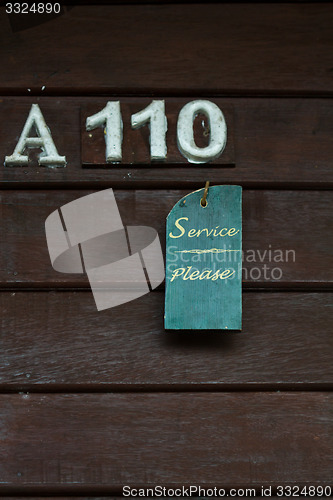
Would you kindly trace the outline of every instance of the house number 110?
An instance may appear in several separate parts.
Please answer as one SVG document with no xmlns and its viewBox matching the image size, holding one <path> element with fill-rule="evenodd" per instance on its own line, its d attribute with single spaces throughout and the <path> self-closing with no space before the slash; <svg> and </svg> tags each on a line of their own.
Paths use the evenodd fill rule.
<svg viewBox="0 0 333 500">
<path fill-rule="evenodd" d="M 227 128 L 223 113 L 217 105 L 207 100 L 196 100 L 186 104 L 179 113 L 177 125 L 177 141 L 178 147 L 183 156 L 191 163 L 205 163 L 219 157 L 225 148 L 227 137 Z M 109 101 L 105 107 L 98 113 L 87 118 L 86 123 L 87 132 L 102 126 L 104 131 L 106 150 L 106 163 L 118 162 L 122 160 L 123 125 L 120 105 L 120 101 Z M 150 155 L 152 160 L 165 160 L 167 156 L 166 134 L 167 130 L 167 119 L 165 113 L 165 105 L 164 100 L 153 100 L 146 108 L 131 116 L 131 127 L 136 129 L 148 124 L 150 131 Z M 195 118 L 200 112 L 207 117 L 209 123 L 210 137 L 209 144 L 205 147 L 198 147 L 195 142 L 194 137 L 193 123 Z"/>
</svg>

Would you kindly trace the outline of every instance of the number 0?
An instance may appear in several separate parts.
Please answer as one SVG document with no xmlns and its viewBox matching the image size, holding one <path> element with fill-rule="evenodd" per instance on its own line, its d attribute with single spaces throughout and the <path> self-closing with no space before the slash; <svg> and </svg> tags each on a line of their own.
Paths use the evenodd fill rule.
<svg viewBox="0 0 333 500">
<path fill-rule="evenodd" d="M 227 138 L 227 129 L 225 120 L 222 112 L 216 104 L 206 100 L 196 100 L 185 105 L 182 109 L 179 114 L 177 126 L 177 139 L 180 152 L 192 163 L 205 163 L 216 158 L 221 154 L 225 147 Z M 207 147 L 201 148 L 196 145 L 194 139 L 193 122 L 195 118 L 200 112 L 207 116 L 209 122 L 210 136 L 210 141 Z"/>
</svg>

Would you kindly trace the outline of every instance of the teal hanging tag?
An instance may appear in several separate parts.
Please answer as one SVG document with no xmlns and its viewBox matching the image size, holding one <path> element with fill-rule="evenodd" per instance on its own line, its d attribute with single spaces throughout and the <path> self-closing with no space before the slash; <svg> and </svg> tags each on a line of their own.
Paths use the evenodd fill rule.
<svg viewBox="0 0 333 500">
<path fill-rule="evenodd" d="M 165 330 L 181 330 L 185 329 L 196 330 L 241 330 L 242 316 L 241 284 L 242 272 L 242 188 L 238 186 L 215 186 L 208 188 L 208 182 L 205 188 L 191 193 L 180 200 L 173 208 L 167 218 L 166 243 L 166 287 L 165 310 Z"/>
</svg>

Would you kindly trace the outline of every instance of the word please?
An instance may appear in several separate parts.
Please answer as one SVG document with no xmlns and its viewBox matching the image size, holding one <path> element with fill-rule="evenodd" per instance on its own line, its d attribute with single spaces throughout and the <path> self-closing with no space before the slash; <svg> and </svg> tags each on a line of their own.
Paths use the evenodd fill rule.
<svg viewBox="0 0 333 500">
<path fill-rule="evenodd" d="M 235 236 L 240 231 L 235 228 L 229 228 L 231 229 L 225 228 L 219 229 L 220 226 L 216 226 L 215 228 L 207 229 L 209 228 L 197 229 L 190 229 L 188 232 L 188 237 L 199 237 L 202 233 L 207 237 L 211 236 L 216 237 Z M 172 238 L 179 238 L 184 235 L 186 231 L 180 223 L 181 220 L 189 221 L 188 217 L 181 217 L 175 221 L 175 225 L 177 229 L 179 229 L 180 233 L 175 235 L 171 231 L 168 235 Z"/>
<path fill-rule="evenodd" d="M 219 279 L 226 279 L 232 276 L 236 271 L 232 269 L 228 269 L 222 270 L 220 269 L 213 273 L 212 270 L 205 270 L 201 272 L 199 270 L 195 270 L 191 272 L 193 266 L 187 266 L 187 268 L 179 268 L 174 270 L 172 274 L 171 283 L 177 278 L 181 276 L 183 280 L 203 280 L 205 279 L 215 281 Z"/>
</svg>

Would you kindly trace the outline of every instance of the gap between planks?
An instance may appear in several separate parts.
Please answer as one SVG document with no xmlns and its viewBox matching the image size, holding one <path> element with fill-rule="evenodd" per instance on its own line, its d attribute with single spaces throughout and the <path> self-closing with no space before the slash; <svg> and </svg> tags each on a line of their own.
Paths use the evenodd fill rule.
<svg viewBox="0 0 333 500">
<path fill-rule="evenodd" d="M 135 97 L 140 98 L 144 97 L 151 98 L 185 98 L 189 97 L 212 98 L 277 98 L 289 98 L 293 99 L 298 98 L 313 98 L 324 99 L 333 97 L 333 91 L 316 91 L 266 90 L 250 90 L 214 89 L 210 90 L 204 89 L 191 89 L 187 88 L 181 89 L 165 89 L 161 88 L 152 90 L 151 88 L 137 90 L 136 88 L 91 88 L 87 89 L 72 87 L 66 87 L 62 89 L 50 87 L 43 91 L 37 91 L 37 89 L 32 89 L 28 92 L 26 88 L 18 87 L 0 87 L 0 95 L 7 97 L 73 97 L 103 97 L 115 99 L 118 98 Z M 312 3 L 311 0 L 307 2 L 306 0 L 302 3 Z M 235 1 L 241 3 L 247 3 L 240 0 Z M 285 2 L 276 2 L 280 4 Z M 330 0 L 326 1 L 330 4 Z M 220 3 L 219 0 L 215 3 Z M 263 0 L 262 3 L 267 3 Z M 325 1 L 319 3 L 326 3 Z"/>
<path fill-rule="evenodd" d="M 282 293 L 286 292 L 290 293 L 294 292 L 303 293 L 328 293 L 333 292 L 333 284 L 328 282 L 303 282 L 299 283 L 295 282 L 283 283 L 275 283 L 275 287 L 271 281 L 266 285 L 262 282 L 257 283 L 253 282 L 243 282 L 242 285 L 243 289 L 242 292 L 247 293 L 252 292 L 256 293 L 260 292 L 271 293 Z M 68 283 L 67 287 L 62 284 L 58 287 L 53 283 L 48 285 L 45 283 L 42 285 L 32 283 L 18 282 L 15 286 L 11 281 L 7 287 L 4 283 L 0 284 L 0 293 L 6 293 L 15 292 L 15 293 L 24 292 L 91 292 L 91 288 L 89 284 L 85 285 L 83 283 L 82 287 Z M 153 293 L 164 293 L 164 283 L 158 287 L 160 288 L 150 291 Z"/>
<path fill-rule="evenodd" d="M 119 190 L 163 190 L 182 189 L 194 190 L 202 188 L 207 175 L 202 174 L 203 183 L 187 181 L 144 181 L 128 180 L 124 181 L 102 180 L 94 181 L 90 180 L 74 181 L 43 181 L 39 182 L 29 181 L 0 181 L 0 190 L 34 190 L 38 191 L 47 190 L 80 190 L 104 189 L 111 188 Z M 306 182 L 296 181 L 288 183 L 280 182 L 241 181 L 236 184 L 242 186 L 244 190 L 256 190 L 287 191 L 285 190 L 298 191 L 333 191 L 333 182 L 323 182 L 321 185 L 316 182 Z M 116 168 L 121 172 L 129 169 L 133 169 L 133 164 Z M 98 170 L 100 175 L 102 169 L 96 167 L 88 168 L 84 167 L 84 170 Z M 232 185 L 237 182 L 223 181 L 219 184 L 228 185 Z M 177 166 L 172 166 L 173 170 L 177 173 Z M 219 185 L 215 182 L 212 182 L 210 186 Z M 144 172 L 145 168 L 139 167 Z M 157 165 L 157 169 L 162 170 Z M 217 165 L 216 168 L 222 168 Z M 107 172 L 109 169 L 103 169 Z"/>
<path fill-rule="evenodd" d="M 73 386 L 70 384 L 18 384 L 11 387 L 0 384 L 0 400 L 2 395 L 17 395 L 19 396 L 31 394 L 48 395 L 61 395 L 98 394 L 102 395 L 115 394 L 166 394 L 195 393 L 216 394 L 227 393 L 231 394 L 236 393 L 285 393 L 289 392 L 296 393 L 331 393 L 333 390 L 333 383 L 308 383 L 298 382 L 300 383 L 262 384 L 264 383 L 248 384 L 194 384 L 183 385 L 179 384 L 175 384 L 168 386 L 164 384 L 104 384 L 82 384 Z"/>
</svg>

